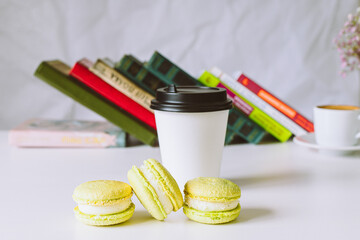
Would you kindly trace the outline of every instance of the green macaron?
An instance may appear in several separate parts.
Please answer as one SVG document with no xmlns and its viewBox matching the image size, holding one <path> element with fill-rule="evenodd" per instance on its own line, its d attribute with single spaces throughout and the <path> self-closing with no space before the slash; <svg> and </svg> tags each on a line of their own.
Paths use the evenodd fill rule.
<svg viewBox="0 0 360 240">
<path fill-rule="evenodd" d="M 83 183 L 76 187 L 73 194 L 73 199 L 79 205 L 73 209 L 77 219 L 82 222 L 89 225 L 100 226 L 112 225 L 124 222 L 131 218 L 135 209 L 135 205 L 131 202 L 132 188 L 126 183 L 113 180 L 97 180 Z"/>
<path fill-rule="evenodd" d="M 140 168 L 133 166 L 128 172 L 128 180 L 139 200 L 142 204 L 155 219 L 160 220 L 164 220 L 172 211 L 176 211 L 182 207 L 183 203 L 182 195 L 177 183 L 164 166 L 154 159 L 147 159 Z"/>
<path fill-rule="evenodd" d="M 241 191 L 238 185 L 226 179 L 209 177 L 199 177 L 186 182 L 184 191 L 185 197 L 185 203 L 183 210 L 186 216 L 190 219 L 197 222 L 208 224 L 220 224 L 229 222 L 234 220 L 239 216 L 241 208 L 238 200 L 241 195 Z"/>
</svg>

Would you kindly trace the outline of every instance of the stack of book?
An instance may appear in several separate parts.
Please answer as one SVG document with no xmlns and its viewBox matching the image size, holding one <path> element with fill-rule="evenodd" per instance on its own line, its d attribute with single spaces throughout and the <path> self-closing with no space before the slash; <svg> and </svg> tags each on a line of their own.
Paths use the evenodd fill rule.
<svg viewBox="0 0 360 240">
<path fill-rule="evenodd" d="M 157 145 L 157 136 L 155 119 L 153 111 L 150 107 L 151 100 L 155 97 L 156 89 L 172 84 L 181 85 L 193 85 L 226 88 L 229 97 L 233 100 L 234 108 L 230 110 L 225 144 L 230 144 L 240 138 L 247 142 L 256 144 L 262 141 L 268 133 L 280 141 L 285 142 L 293 135 L 302 135 L 313 131 L 313 125 L 310 121 L 249 78 L 243 74 L 234 79 L 216 67 L 206 71 L 197 79 L 193 77 L 168 59 L 156 51 L 148 62 L 142 62 L 132 55 L 125 55 L 117 63 L 107 58 L 99 59 L 94 63 L 85 58 L 80 60 L 72 68 L 60 60 L 42 61 L 35 72 L 36 76 L 78 102 L 102 116 L 109 121 L 145 144 L 153 146 Z"/>
</svg>

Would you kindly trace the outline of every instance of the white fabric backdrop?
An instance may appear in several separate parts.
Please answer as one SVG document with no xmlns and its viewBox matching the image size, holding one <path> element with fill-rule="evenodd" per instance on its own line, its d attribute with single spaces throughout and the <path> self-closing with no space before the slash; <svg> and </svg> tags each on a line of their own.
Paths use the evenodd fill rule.
<svg viewBox="0 0 360 240">
<path fill-rule="evenodd" d="M 195 0 L 120 1 L 58 0 L 54 1 L 42 0 L 12 1 L 0 0 L 0 44 L 1 48 L 0 65 L 1 80 L 0 85 L 0 129 L 8 129 L 31 117 L 43 117 L 63 119 L 102 119 L 100 117 L 70 99 L 33 76 L 36 67 L 43 60 L 60 59 L 71 65 L 84 56 L 94 60 L 99 57 L 109 57 L 118 61 L 123 54 L 130 53 L 144 60 L 148 60 L 154 50 L 158 50 L 190 73 L 196 75 L 202 70 L 216 65 L 230 73 L 238 70 L 242 70 L 266 88 L 312 119 L 312 106 L 320 104 L 339 103 L 358 104 L 359 86 L 356 73 L 345 78 L 339 77 L 340 65 L 339 57 L 332 41 L 344 23 L 348 13 L 354 12 L 358 4 L 357 0 L 303 0 L 299 1 L 275 0 L 241 0 L 237 1 Z"/>
</svg>

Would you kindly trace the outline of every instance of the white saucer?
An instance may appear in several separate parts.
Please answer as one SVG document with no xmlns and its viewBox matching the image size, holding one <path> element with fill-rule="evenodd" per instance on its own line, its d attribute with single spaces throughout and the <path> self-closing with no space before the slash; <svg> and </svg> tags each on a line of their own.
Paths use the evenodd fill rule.
<svg viewBox="0 0 360 240">
<path fill-rule="evenodd" d="M 299 145 L 307 147 L 314 149 L 330 151 L 339 152 L 346 153 L 344 152 L 359 151 L 360 149 L 360 144 L 352 146 L 342 146 L 337 147 L 323 146 L 317 144 L 315 140 L 315 135 L 314 133 L 310 133 L 310 134 L 299 136 L 297 136 L 293 138 L 293 142 Z"/>
</svg>

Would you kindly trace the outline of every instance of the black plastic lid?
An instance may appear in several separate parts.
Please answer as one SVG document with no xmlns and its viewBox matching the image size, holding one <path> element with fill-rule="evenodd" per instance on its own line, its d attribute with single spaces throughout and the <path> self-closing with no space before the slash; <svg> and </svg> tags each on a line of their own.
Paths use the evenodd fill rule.
<svg viewBox="0 0 360 240">
<path fill-rule="evenodd" d="M 226 90 L 222 88 L 211 87 L 189 86 L 180 86 L 170 85 L 170 86 L 157 89 L 156 98 L 151 101 L 151 108 L 155 110 L 167 111 L 174 112 L 205 112 L 225 110 L 232 108 L 232 101 L 227 98 Z"/>
</svg>

